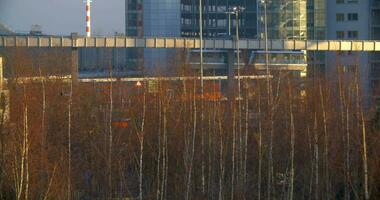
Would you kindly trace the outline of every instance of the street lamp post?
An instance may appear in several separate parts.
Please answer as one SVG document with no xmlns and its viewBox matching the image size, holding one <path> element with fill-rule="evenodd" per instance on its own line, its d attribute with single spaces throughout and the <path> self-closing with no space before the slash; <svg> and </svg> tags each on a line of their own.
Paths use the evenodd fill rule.
<svg viewBox="0 0 380 200">
<path fill-rule="evenodd" d="M 240 52 L 239 35 L 239 13 L 243 11 L 244 9 L 245 8 L 238 6 L 234 6 L 232 10 L 232 13 L 235 14 L 236 19 L 235 21 L 236 27 L 236 41 L 237 59 L 237 67 L 238 85 L 238 95 L 239 95 L 238 99 L 240 100 L 241 90 L 241 86 L 240 69 Z"/>
<path fill-rule="evenodd" d="M 204 74 L 203 52 L 203 9 L 202 0 L 199 0 L 199 26 L 200 32 L 199 30 L 200 38 L 200 73 L 201 91 L 201 96 L 203 99 L 204 91 L 204 87 L 203 78 Z"/>
<path fill-rule="evenodd" d="M 226 12 L 224 13 L 228 15 L 228 36 L 231 36 L 231 15 L 234 15 L 236 13 L 230 10 L 229 10 Z"/>
<path fill-rule="evenodd" d="M 261 4 L 263 5 L 264 9 L 264 34 L 265 50 L 265 62 L 266 70 L 266 74 L 269 78 L 269 69 L 268 62 L 269 64 L 268 47 L 268 36 L 267 18 L 267 3 L 270 3 L 266 0 L 261 0 Z M 268 81 L 269 83 L 269 80 Z"/>
</svg>

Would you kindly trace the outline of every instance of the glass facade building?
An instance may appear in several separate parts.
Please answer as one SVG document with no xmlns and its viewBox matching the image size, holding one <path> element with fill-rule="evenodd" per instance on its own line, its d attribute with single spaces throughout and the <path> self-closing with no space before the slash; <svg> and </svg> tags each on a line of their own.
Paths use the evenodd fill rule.
<svg viewBox="0 0 380 200">
<path fill-rule="evenodd" d="M 307 3 L 307 39 L 312 40 L 322 40 L 326 39 L 326 0 L 308 0 Z M 326 61 L 326 52 L 320 52 L 314 51 L 312 52 L 308 52 L 308 72 L 309 76 L 315 76 L 319 74 L 324 74 L 325 72 L 326 64 L 325 59 Z"/>
<path fill-rule="evenodd" d="M 180 37 L 180 0 L 144 0 L 143 5 L 144 12 L 143 15 L 143 31 L 145 37 Z M 158 72 L 159 73 L 164 73 L 170 66 L 170 62 L 175 54 L 175 50 L 171 49 L 144 49 L 144 62 L 145 72 L 150 74 Z"/>
<path fill-rule="evenodd" d="M 267 12 L 268 34 L 268 39 L 307 39 L 307 13 L 306 0 L 290 0 L 286 1 L 282 0 L 273 0 L 267 3 Z M 262 5 L 258 6 L 261 8 L 259 13 L 261 21 L 261 30 L 263 29 L 263 19 L 264 17 Z M 260 31 L 262 35 L 263 32 L 264 31 Z"/>
<path fill-rule="evenodd" d="M 180 37 L 180 0 L 126 0 L 126 11 L 125 15 L 126 21 L 126 36 L 143 37 Z M 134 48 L 132 49 L 128 49 L 127 54 L 128 65 L 130 69 L 134 70 L 146 72 L 155 71 L 149 68 L 162 66 L 166 64 L 167 58 L 171 54 L 173 54 L 173 50 L 159 49 L 152 49 Z"/>
<path fill-rule="evenodd" d="M 141 0 L 126 0 L 125 5 L 126 6 L 125 11 L 125 25 L 126 31 L 125 29 L 126 36 L 137 37 L 143 37 L 143 1 Z M 128 69 L 132 71 L 142 71 L 143 57 L 143 49 L 139 48 L 128 48 L 126 51 L 126 64 Z"/>
<path fill-rule="evenodd" d="M 369 71 L 370 75 L 370 86 L 372 91 L 371 91 L 373 95 L 378 106 L 379 111 L 380 109 L 380 53 L 371 53 L 370 58 L 370 67 Z M 371 12 L 370 25 L 370 31 L 371 39 L 376 40 L 380 40 L 380 0 L 372 0 L 371 3 L 371 9 L 370 14 Z"/>
<path fill-rule="evenodd" d="M 228 0 L 203 0 L 203 31 L 205 37 L 219 37 L 228 36 L 231 31 L 231 35 L 235 35 L 236 17 L 226 13 L 236 6 L 240 6 L 246 8 L 239 17 L 239 33 L 242 38 L 257 38 L 257 5 L 256 1 Z M 199 37 L 199 0 L 181 0 L 181 36 L 186 37 Z"/>
<path fill-rule="evenodd" d="M 199 0 L 126 0 L 126 35 L 129 36 L 147 37 L 151 36 L 160 37 L 174 37 L 178 36 L 185 37 L 199 37 Z M 268 39 L 323 39 L 325 36 L 325 0 L 273 0 L 267 5 L 268 33 Z M 251 38 L 255 39 L 264 37 L 263 30 L 264 25 L 263 20 L 263 7 L 259 0 L 203 0 L 203 32 L 205 38 L 219 38 L 235 36 L 236 24 L 239 23 L 239 36 L 242 38 Z M 150 66 L 163 58 L 167 57 L 167 50 L 150 50 L 146 49 L 141 51 L 135 50 L 128 50 L 130 54 L 128 59 L 137 66 L 146 65 Z M 246 9 L 241 13 L 237 23 L 235 16 L 226 13 L 236 6 L 240 6 Z M 137 58 L 144 58 L 144 60 Z"/>
<path fill-rule="evenodd" d="M 263 7 L 258 1 L 218 0 L 211 0 L 207 1 L 204 1 L 203 12 L 203 22 L 204 36 L 209 37 L 218 37 L 229 34 L 229 23 L 231 19 L 231 34 L 235 36 L 236 21 L 234 16 L 230 16 L 225 13 L 237 5 L 245 8 L 239 17 L 239 35 L 243 38 L 260 38 L 263 34 Z M 307 10 L 307 0 L 273 0 L 267 5 L 268 29 L 268 38 L 273 39 L 306 39 L 308 30 L 307 25 L 307 19 L 308 15 Z M 197 37 L 199 34 L 199 0 L 181 0 L 181 35 L 185 37 Z"/>
</svg>

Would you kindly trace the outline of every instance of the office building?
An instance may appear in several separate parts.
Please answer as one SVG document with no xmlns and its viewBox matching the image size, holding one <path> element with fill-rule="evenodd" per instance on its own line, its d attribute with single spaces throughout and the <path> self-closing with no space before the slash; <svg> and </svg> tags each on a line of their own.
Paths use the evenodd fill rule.
<svg viewBox="0 0 380 200">
<path fill-rule="evenodd" d="M 331 1 L 327 1 L 327 18 L 331 20 L 327 20 L 327 39 L 334 40 L 368 40 L 370 37 L 370 31 L 368 22 L 370 21 L 370 16 L 369 12 L 370 4 L 369 0 L 335 0 Z M 370 57 L 369 53 L 363 52 L 328 52 L 326 61 L 328 70 L 326 72 L 326 76 L 332 80 L 336 80 L 338 66 L 341 67 L 342 73 L 348 76 L 354 74 L 358 70 L 362 88 L 362 93 L 365 97 L 365 99 L 369 100 L 371 87 L 370 86 L 369 57 Z M 368 100 L 366 103 L 368 105 Z"/>
<path fill-rule="evenodd" d="M 180 37 L 180 1 L 176 0 L 126 0 L 126 36 L 145 37 Z M 130 69 L 134 69 L 149 74 L 163 72 L 160 70 L 165 70 L 170 67 L 168 65 L 172 59 L 172 55 L 175 54 L 175 50 L 157 49 L 149 49 L 136 48 L 127 50 L 127 64 Z"/>
<path fill-rule="evenodd" d="M 370 78 L 369 82 L 371 90 L 372 91 L 370 91 L 374 98 L 373 99 L 379 106 L 379 110 L 380 108 L 380 53 L 371 53 L 370 56 L 369 72 L 370 76 L 368 77 Z M 373 0 L 371 1 L 370 10 L 370 38 L 374 40 L 380 40 L 380 0 Z"/>
</svg>

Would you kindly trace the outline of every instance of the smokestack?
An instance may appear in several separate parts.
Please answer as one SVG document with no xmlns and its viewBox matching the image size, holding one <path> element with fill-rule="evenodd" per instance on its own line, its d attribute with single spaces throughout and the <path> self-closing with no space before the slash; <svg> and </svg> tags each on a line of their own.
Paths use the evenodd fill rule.
<svg viewBox="0 0 380 200">
<path fill-rule="evenodd" d="M 91 6 L 92 0 L 87 0 L 85 1 L 86 5 L 86 35 L 87 37 L 91 37 Z"/>
</svg>

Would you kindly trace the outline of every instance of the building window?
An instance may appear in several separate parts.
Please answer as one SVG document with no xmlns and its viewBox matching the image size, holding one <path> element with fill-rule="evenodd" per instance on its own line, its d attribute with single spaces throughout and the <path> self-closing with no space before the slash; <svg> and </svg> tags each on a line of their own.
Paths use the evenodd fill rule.
<svg viewBox="0 0 380 200">
<path fill-rule="evenodd" d="M 337 31 L 336 34 L 336 38 L 339 39 L 344 39 L 344 31 Z"/>
<path fill-rule="evenodd" d="M 344 0 L 336 0 L 336 3 L 339 4 L 344 4 Z"/>
<path fill-rule="evenodd" d="M 348 21 L 358 21 L 358 13 L 348 13 L 347 16 Z"/>
<path fill-rule="evenodd" d="M 348 34 L 347 35 L 349 39 L 357 39 L 358 37 L 358 31 L 348 31 Z"/>
<path fill-rule="evenodd" d="M 337 13 L 336 16 L 336 21 L 340 22 L 344 21 L 345 16 L 344 18 L 345 15 L 342 13 Z"/>
</svg>

